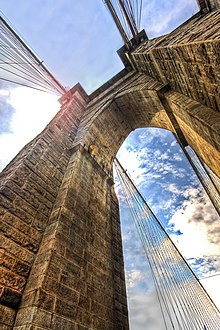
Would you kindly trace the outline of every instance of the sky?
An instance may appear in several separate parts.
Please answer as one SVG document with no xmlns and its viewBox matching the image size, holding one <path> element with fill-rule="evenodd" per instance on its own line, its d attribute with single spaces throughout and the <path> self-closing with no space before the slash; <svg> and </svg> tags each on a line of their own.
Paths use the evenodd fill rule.
<svg viewBox="0 0 220 330">
<path fill-rule="evenodd" d="M 219 220 L 207 197 L 189 167 L 176 141 L 170 132 L 152 128 L 137 130 L 128 137 L 120 150 L 119 157 L 123 165 L 129 171 L 148 203 L 198 275 L 202 278 L 219 270 Z M 57 0 L 19 0 L 19 6 L 16 0 L 1 0 L 1 10 L 27 43 L 38 55 L 63 86 L 72 87 L 79 81 L 89 94 L 124 67 L 116 53 L 122 45 L 122 40 L 105 5 L 103 0 L 82 0 L 78 1 L 66 0 L 61 1 Z M 23 146 L 40 132 L 60 108 L 56 96 L 0 81 L 0 171 L 10 161 Z M 126 205 L 122 197 L 120 206 L 127 287 L 128 292 L 131 330 L 142 330 L 146 329 L 153 330 L 163 330 L 164 326 L 158 317 L 159 312 L 149 268 Z M 143 0 L 142 26 L 150 38 L 167 33 L 199 10 L 195 0 L 155 0 L 149 1 Z M 217 301 L 215 288 L 220 287 L 219 276 L 203 280 L 203 283 Z M 119 199 L 121 194 L 118 189 Z"/>
<path fill-rule="evenodd" d="M 218 273 L 220 269 L 220 220 L 218 215 L 192 169 L 191 169 L 187 160 L 173 134 L 169 131 L 156 128 L 142 128 L 131 133 L 120 148 L 117 156 L 135 183 L 148 204 L 182 254 L 188 261 L 198 278 L 208 277 Z M 126 276 L 128 291 L 130 314 L 130 321 L 134 329 L 145 330 L 147 324 L 150 330 L 160 330 L 165 329 L 161 318 L 154 315 L 160 315 L 159 307 L 155 296 L 155 292 L 151 274 L 146 262 L 146 258 L 128 208 L 124 200 L 124 195 L 117 183 L 116 186 L 117 192 L 119 196 L 124 249 Z M 220 305 L 220 286 L 219 275 L 202 280 L 201 282 L 219 307 Z M 146 313 L 146 306 L 151 309 Z"/>
</svg>

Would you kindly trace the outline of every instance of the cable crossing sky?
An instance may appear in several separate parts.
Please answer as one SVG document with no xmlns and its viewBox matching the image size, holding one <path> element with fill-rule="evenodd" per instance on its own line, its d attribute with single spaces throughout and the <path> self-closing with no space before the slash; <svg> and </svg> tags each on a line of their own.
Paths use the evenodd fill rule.
<svg viewBox="0 0 220 330">
<path fill-rule="evenodd" d="M 0 16 L 0 79 L 10 82 L 29 87 L 46 92 L 61 95 L 66 93 L 66 90 L 50 72 L 43 63 L 26 44 L 21 38 L 11 27 L 4 18 Z"/>
<path fill-rule="evenodd" d="M 220 316 L 217 308 L 185 260 L 145 201 L 131 179 L 121 165 L 117 159 L 114 162 L 115 169 L 124 195 L 141 240 L 152 275 L 162 315 L 166 329 L 184 330 L 201 329 L 208 329 L 213 330 L 220 329 Z"/>
<path fill-rule="evenodd" d="M 14 30 L 6 20 L 0 15 L 0 79 L 6 81 L 33 88 L 42 91 L 61 95 L 65 94 L 67 90 L 63 87 L 31 49 Z M 125 43 L 129 43 L 129 40 L 136 37 L 140 28 L 142 7 L 142 0 L 106 0 L 105 2 Z"/>
<path fill-rule="evenodd" d="M 111 14 L 120 33 L 125 43 L 128 43 L 131 38 L 133 38 L 138 35 L 138 33 L 140 29 L 142 10 L 142 0 L 106 0 L 105 2 Z"/>
<path fill-rule="evenodd" d="M 220 179 L 202 162 L 197 155 L 193 149 L 189 146 L 188 145 L 185 149 L 185 154 L 190 163 L 194 170 L 199 180 L 206 192 L 209 198 L 217 212 L 220 217 Z"/>
</svg>

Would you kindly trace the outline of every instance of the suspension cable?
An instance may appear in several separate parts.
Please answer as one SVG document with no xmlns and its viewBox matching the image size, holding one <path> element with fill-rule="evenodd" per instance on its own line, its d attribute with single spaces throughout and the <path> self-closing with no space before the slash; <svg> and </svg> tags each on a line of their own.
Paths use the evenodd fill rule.
<svg viewBox="0 0 220 330">
<path fill-rule="evenodd" d="M 184 330 L 199 329 L 206 327 L 211 330 L 215 330 L 220 328 L 220 316 L 217 308 L 195 275 L 182 255 L 171 240 L 165 230 L 151 210 L 131 179 L 118 161 L 119 160 L 115 160 L 114 164 L 118 178 L 138 232 L 151 270 L 164 322 L 166 329 Z"/>
<path fill-rule="evenodd" d="M 122 37 L 123 41 L 127 44 L 131 38 L 135 38 L 138 34 L 138 32 L 140 28 L 142 11 L 143 1 L 141 0 L 104 0 L 104 1 L 108 8 Z"/>
<path fill-rule="evenodd" d="M 51 93 L 60 94 L 65 94 L 66 90 L 51 73 L 46 67 L 43 63 L 27 45 L 21 38 L 12 28 L 1 15 L 0 17 L 0 44 L 1 48 L 0 55 L 0 79 L 13 82 L 23 86 L 25 86 Z"/>
<path fill-rule="evenodd" d="M 200 182 L 204 188 L 209 198 L 217 212 L 220 217 L 220 181 L 218 177 L 213 173 L 211 171 L 200 159 L 195 152 L 190 146 L 186 146 L 188 147 L 183 148 L 183 150 L 189 162 L 197 175 L 198 178 Z"/>
</svg>

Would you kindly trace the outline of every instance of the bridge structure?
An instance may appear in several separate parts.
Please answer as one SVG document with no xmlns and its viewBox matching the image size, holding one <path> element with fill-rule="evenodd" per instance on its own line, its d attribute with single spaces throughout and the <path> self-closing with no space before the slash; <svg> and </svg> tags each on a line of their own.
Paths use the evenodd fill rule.
<svg viewBox="0 0 220 330">
<path fill-rule="evenodd" d="M 43 131 L 33 140 L 25 146 L 0 175 L 1 258 L 0 323 L 1 328 L 6 330 L 47 329 L 116 329 L 129 329 L 118 202 L 114 191 L 112 166 L 116 153 L 125 139 L 132 130 L 142 127 L 157 127 L 173 131 L 183 148 L 189 146 L 198 154 L 198 157 L 220 178 L 220 97 L 219 93 L 220 33 L 220 0 L 198 0 L 200 11 L 169 34 L 149 40 L 143 31 L 133 36 L 118 52 L 124 64 L 124 69 L 90 95 L 87 95 L 82 86 L 78 84 L 66 92 L 60 86 L 64 93 L 60 99 L 61 109 Z"/>
</svg>

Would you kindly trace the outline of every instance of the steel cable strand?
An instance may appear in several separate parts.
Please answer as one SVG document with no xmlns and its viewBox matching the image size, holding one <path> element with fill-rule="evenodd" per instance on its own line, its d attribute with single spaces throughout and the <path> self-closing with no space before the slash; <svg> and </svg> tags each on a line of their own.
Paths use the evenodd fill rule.
<svg viewBox="0 0 220 330">
<path fill-rule="evenodd" d="M 187 283 L 187 282 L 191 283 L 191 276 L 188 276 L 191 274 L 188 274 L 188 269 L 185 269 L 183 261 L 183 266 L 181 266 L 180 261 L 181 260 L 177 261 L 177 267 L 176 271 L 179 276 L 181 273 L 181 278 L 179 281 L 181 287 L 181 291 L 183 295 L 183 300 L 185 304 L 186 311 L 188 314 L 190 319 L 190 315 L 193 313 L 194 305 L 192 298 L 192 294 L 190 290 L 189 292 L 189 287 L 187 291 L 186 289 L 186 285 L 183 285 Z M 172 258 L 176 258 L 176 255 L 173 255 L 173 250 L 172 252 Z M 195 322 L 194 319 L 193 317 L 193 322 Z M 170 246 L 166 247 L 169 248 L 169 247 Z"/>
<path fill-rule="evenodd" d="M 3 70 L 7 72 L 12 73 L 16 76 L 22 78 L 24 77 L 18 74 L 16 74 L 9 70 L 5 68 L 0 68 Z M 34 83 L 35 82 L 31 80 L 26 78 L 26 82 L 27 81 Z M 44 85 L 37 84 L 37 86 L 44 87 Z"/>
<path fill-rule="evenodd" d="M 200 320 L 204 318 L 204 310 L 203 312 L 204 308 L 204 298 L 206 299 L 206 303 L 208 302 L 210 307 L 209 298 L 207 301 L 207 297 L 205 296 L 204 292 L 202 292 L 203 296 L 202 297 L 203 299 L 201 304 L 202 310 L 203 311 L 199 311 L 200 316 L 199 319 Z M 198 281 L 194 282 L 196 283 L 196 286 L 198 286 Z M 201 289 L 201 286 L 198 287 Z M 198 296 L 198 292 L 197 291 L 197 296 Z M 185 262 L 184 265 L 185 267 Z M 195 281 L 194 277 L 193 278 Z M 200 299 L 200 294 L 199 297 Z M 198 301 L 198 297 L 197 298 Z M 176 258 L 176 255 L 175 256 Z M 188 272 L 188 269 L 187 270 Z M 205 313 L 206 315 L 206 312 Z"/>
<path fill-rule="evenodd" d="M 191 280 L 189 280 L 188 287 L 190 298 L 189 302 L 191 301 L 195 302 L 192 304 L 194 304 L 193 308 L 198 316 L 197 317 L 199 320 L 204 319 L 204 318 L 206 314 L 206 318 L 210 318 L 211 315 L 207 316 L 207 312 L 205 306 L 208 301 L 209 307 L 210 305 L 213 307 L 208 296 L 207 296 L 206 292 L 203 291 L 201 286 L 199 284 L 198 280 L 196 280 L 192 275 Z M 205 298 L 206 304 L 204 301 Z M 185 266 L 185 264 L 182 265 Z M 191 290 L 190 288 L 191 286 Z"/>
<path fill-rule="evenodd" d="M 209 173 L 210 170 L 202 161 L 193 149 L 189 146 L 185 147 L 185 148 L 190 157 L 192 158 L 193 162 L 197 163 L 197 165 L 200 169 L 202 173 L 203 174 L 204 174 L 207 179 L 207 183 L 208 182 L 215 187 L 217 193 L 218 193 L 220 199 L 220 186 L 218 188 L 218 184 L 219 186 L 220 184 L 220 180 L 216 175 L 214 180 L 213 180 Z M 217 180 L 217 184 L 216 186 L 216 182 Z M 207 170 L 209 169 L 209 171 Z M 214 174 L 213 172 L 212 174 Z"/>
<path fill-rule="evenodd" d="M 189 270 L 184 267 L 185 265 L 182 261 L 183 265 L 184 266 L 181 266 L 179 260 L 177 263 L 177 273 L 178 275 L 182 273 L 182 277 L 179 282 L 180 282 L 181 290 L 183 297 L 183 301 L 185 304 L 185 313 L 187 313 L 189 320 L 195 324 L 195 311 L 193 311 L 198 309 L 196 308 L 195 307 L 195 296 L 193 295 L 194 287 L 190 291 L 190 287 L 189 285 L 192 285 L 192 278 L 189 273 L 188 271 Z M 196 311 L 196 315 L 197 315 L 196 319 L 197 321 L 199 311 Z M 177 256 L 172 254 L 172 258 L 174 258 Z M 188 282 L 188 287 L 186 291 L 186 284 Z"/>
<path fill-rule="evenodd" d="M 143 221 L 143 219 L 141 219 L 144 225 L 142 229 L 143 233 L 143 235 L 146 235 L 146 233 L 149 233 L 150 239 L 149 237 L 150 242 L 149 246 L 148 253 L 152 254 L 153 251 L 155 256 L 154 260 L 155 266 L 156 267 L 160 266 L 159 275 L 159 280 L 161 285 L 163 285 L 164 289 L 166 292 L 166 296 L 167 304 L 171 304 L 173 312 L 180 327 L 181 327 L 178 318 L 176 314 L 176 310 L 175 305 L 172 304 L 173 300 L 173 299 L 171 291 L 172 286 L 169 284 L 171 284 L 169 280 L 169 275 L 167 271 L 167 267 L 165 267 L 165 259 L 163 258 L 163 254 L 161 250 L 162 249 L 158 249 L 158 243 L 154 240 L 153 245 L 152 242 L 152 238 L 156 237 L 157 236 L 158 238 L 158 232 L 156 233 L 152 232 L 152 227 L 154 231 L 154 224 L 152 225 L 150 229 L 147 225 L 147 224 L 152 222 L 152 218 L 148 216 L 150 215 L 148 214 L 144 214 L 146 215 L 144 216 L 148 218 L 148 221 Z M 162 236 L 159 240 L 159 244 L 162 245 L 163 238 Z M 174 296 L 174 301 L 176 304 L 176 299 Z"/>
<path fill-rule="evenodd" d="M 220 207 L 220 196 L 219 192 L 216 187 L 214 183 L 203 167 L 201 162 L 197 157 L 196 155 L 192 155 L 191 158 L 198 170 L 198 174 L 199 174 L 201 179 L 207 187 L 215 202 L 218 206 L 219 209 Z"/>
<path fill-rule="evenodd" d="M 200 160 L 208 173 L 214 183 L 216 188 L 219 193 L 220 191 L 220 178 L 214 173 L 212 171 L 204 162 Z"/>
<path fill-rule="evenodd" d="M 123 14 L 125 17 L 126 19 L 125 13 L 127 14 L 128 22 L 130 22 L 130 23 L 134 29 L 132 18 L 131 20 L 130 11 L 128 5 L 128 4 L 127 0 L 118 0 L 119 4 L 121 7 L 122 9 L 124 6 L 124 10 Z M 122 4 L 123 2 L 123 6 Z M 123 9 L 122 10 L 123 12 Z"/>
<path fill-rule="evenodd" d="M 168 283 L 174 293 L 175 306 L 176 304 L 178 311 L 178 312 L 182 320 L 182 323 L 186 324 L 185 323 L 184 317 L 181 316 L 181 312 L 178 307 L 178 302 L 180 302 L 182 307 L 182 303 L 179 296 L 177 295 L 175 295 L 175 287 L 177 287 L 179 291 L 178 284 L 179 286 L 179 284 L 175 282 L 172 282 L 168 272 L 167 271 L 166 260 L 167 256 L 169 258 L 171 258 L 170 255 L 166 255 L 164 249 L 161 249 L 161 253 L 165 254 L 165 256 L 163 259 L 160 258 L 162 262 L 163 266 L 165 266 L 167 280 L 166 278 L 162 280 L 164 281 L 166 279 L 166 282 L 169 281 Z M 164 235 L 164 232 L 162 232 L 160 226 L 158 229 L 158 225 L 153 216 L 153 222 L 156 223 L 156 228 L 153 229 L 157 231 L 153 234 L 158 236 L 159 233 L 161 233 L 161 242 L 168 239 L 167 236 Z M 173 275 L 174 276 L 175 276 L 174 272 L 172 269 Z M 149 212 L 150 211 L 146 210 L 147 213 Z M 147 217 L 148 215 L 146 214 L 146 215 Z M 184 313 L 185 315 L 185 310 Z M 152 219 L 152 216 L 151 217 Z M 155 228 L 155 225 L 154 226 Z"/>
<path fill-rule="evenodd" d="M 10 54 L 12 54 L 15 56 L 16 54 L 16 58 L 19 59 L 23 59 L 28 64 L 33 66 L 33 72 L 38 72 L 41 77 L 43 75 L 42 71 L 43 72 L 42 68 L 39 66 L 39 62 L 38 64 L 35 59 L 29 56 L 26 51 L 24 52 L 25 49 L 21 47 L 17 47 L 11 46 L 9 45 L 13 45 L 9 40 L 4 38 L 4 39 L 1 40 L 5 43 L 5 48 L 9 49 L 10 51 L 9 55 Z M 36 67 L 37 65 L 37 69 Z M 45 76 L 45 73 L 44 74 Z"/>
<path fill-rule="evenodd" d="M 183 304 L 182 300 L 184 300 L 181 295 L 182 291 L 181 282 L 180 284 L 176 276 L 176 272 L 174 270 L 174 266 L 173 268 L 174 261 L 170 254 L 165 253 L 164 248 L 165 250 L 165 244 L 164 244 L 159 248 L 161 249 L 164 256 L 163 259 L 162 267 L 165 269 L 165 279 L 169 286 L 169 289 L 171 292 L 170 300 L 174 299 L 174 303 L 178 312 L 178 314 L 184 327 L 185 330 L 186 326 L 188 329 L 188 325 L 187 325 L 185 320 L 186 320 L 187 313 L 185 309 L 183 308 Z M 164 240 L 165 239 L 166 241 L 166 237 L 162 239 Z M 178 261 L 174 262 L 177 263 Z M 170 264 L 171 261 L 171 266 Z"/>
<path fill-rule="evenodd" d="M 153 279 L 156 291 L 157 299 L 158 299 L 160 308 L 166 329 L 167 330 L 168 330 L 167 324 L 164 313 L 163 309 L 164 299 L 163 301 L 163 296 L 160 296 L 160 289 L 158 286 L 157 279 L 156 281 L 155 275 L 153 271 L 152 266 L 149 259 L 149 255 L 145 252 L 146 257 L 148 261 L 149 266 L 151 270 L 151 272 Z M 128 196 L 127 196 L 123 186 L 123 181 L 120 180 L 122 180 L 121 175 L 118 169 L 117 164 L 118 163 L 115 163 L 115 167 L 117 172 L 117 175 L 120 181 L 122 189 L 123 189 L 123 193 L 126 199 L 128 206 L 131 211 L 132 216 L 138 233 L 140 232 L 140 229 L 138 225 L 135 220 L 135 215 L 132 210 L 132 206 L 129 199 L 128 200 Z M 142 242 L 142 235 L 140 235 Z M 143 241 L 143 246 L 145 246 L 144 242 Z M 161 300 L 162 297 L 162 302 Z"/>
<path fill-rule="evenodd" d="M 33 74 L 28 74 L 28 72 L 22 65 L 18 64 L 18 67 L 15 67 L 12 63 L 10 66 L 16 70 L 15 72 L 11 71 L 12 70 L 7 69 L 7 71 L 12 73 L 13 75 L 18 76 L 19 76 L 25 80 L 26 79 L 29 81 L 31 81 L 37 85 L 42 86 L 40 87 L 45 86 L 48 90 L 48 86 L 47 82 L 44 86 L 43 83 L 44 83 L 42 79 L 37 79 L 36 76 L 31 75 Z M 21 76 L 16 73 L 16 71 L 20 72 L 24 74 L 24 76 Z M 29 77 L 36 80 L 33 80 L 27 79 L 25 76 Z M 3 60 L 1 61 L 7 65 L 8 63 Z M 1 69 L 6 71 L 6 69 L 2 67 L 0 67 Z M 4 56 L 7 57 L 9 59 L 11 58 L 5 55 Z M 0 55 L 1 54 L 4 55 L 3 54 L 0 51 Z M 17 68 L 20 67 L 21 69 Z M 31 72 L 30 69 L 29 72 Z M 36 82 L 38 81 L 39 83 Z M 26 65 L 28 65 L 27 63 Z M 22 70 L 23 69 L 25 70 Z"/>
<path fill-rule="evenodd" d="M 167 283 L 164 283 L 164 280 L 161 280 L 161 269 L 159 272 L 157 262 L 155 262 L 158 261 L 158 256 L 156 257 L 156 261 L 153 259 L 155 269 L 156 268 L 160 281 L 160 283 L 163 287 L 166 292 L 166 295 L 165 296 L 167 300 L 167 295 L 171 296 L 170 295 L 170 293 L 171 292 L 167 291 Z M 176 309 L 175 309 L 173 304 L 171 304 L 172 306 L 173 314 L 176 315 Z M 142 232 L 144 232 L 145 231 L 146 234 L 146 229 L 144 230 L 142 228 Z M 155 250 L 157 252 L 155 249 L 155 247 L 151 248 L 151 250 Z M 177 322 L 179 322 L 177 315 L 176 318 Z M 148 254 L 152 255 L 152 251 L 150 254 L 148 249 Z M 170 302 L 172 302 L 172 298 L 171 297 Z M 162 263 L 164 264 L 164 259 Z M 180 323 L 179 326 L 181 327 Z M 147 231 L 149 231 L 148 228 Z M 168 303 L 165 304 L 168 305 Z M 156 254 L 158 255 L 158 253 Z M 149 246 L 149 243 L 148 244 Z"/>
<path fill-rule="evenodd" d="M 203 293 L 205 294 L 205 297 L 206 295 L 209 299 L 206 301 L 210 302 L 210 298 L 208 297 L 206 291 L 205 293 L 204 288 L 202 288 L 201 283 L 200 286 L 200 290 L 201 288 L 203 289 Z M 191 273 L 195 276 L 192 271 L 188 265 L 185 261 L 184 259 L 183 259 L 186 266 L 187 266 L 188 270 L 190 270 Z M 179 254 L 179 252 L 175 247 L 175 251 Z M 169 241 L 172 243 L 172 242 L 170 239 Z M 199 283 L 197 279 L 197 283 L 198 282 L 197 284 Z M 182 255 L 180 255 L 181 257 L 182 259 Z"/>
<path fill-rule="evenodd" d="M 41 79 L 36 78 L 35 72 L 33 69 L 28 71 L 23 65 L 19 64 L 18 66 L 21 68 L 25 69 L 24 70 L 18 69 L 20 68 L 13 66 L 15 65 L 11 65 L 11 67 L 15 69 L 15 70 L 24 74 L 24 76 L 19 76 L 20 77 L 25 80 L 26 79 L 34 84 L 35 83 L 39 86 L 45 86 L 46 89 L 50 90 L 48 87 L 48 83 L 44 81 Z M 10 53 L 3 50 L 2 50 L 1 54 L 5 57 L 9 59 L 9 60 L 11 59 L 10 56 L 11 55 L 14 60 L 18 60 L 21 58 L 17 57 L 17 59 L 14 55 L 16 54 L 10 54 Z M 9 72 L 16 76 L 18 76 L 19 75 L 15 74 L 17 73 L 10 70 L 6 69 L 2 67 L 1 68 L 1 69 Z M 35 80 L 31 80 L 26 78 L 25 76 L 29 77 Z M 36 80 L 39 81 L 39 82 L 43 84 L 40 84 L 36 83 Z M 4 64 L 5 63 L 7 66 L 7 62 L 4 61 L 4 60 L 2 60 Z M 32 72 L 32 74 L 28 74 L 28 72 Z M 29 63 L 26 63 L 26 65 L 29 65 Z M 54 88 L 53 89 L 54 91 Z"/>
<path fill-rule="evenodd" d="M 158 276 L 159 270 L 157 269 L 157 265 L 146 247 L 146 239 L 142 237 L 144 236 L 142 234 L 142 229 L 138 226 L 140 225 L 134 221 L 135 225 L 137 229 L 137 231 L 140 237 L 145 254 L 146 259 L 147 257 L 148 262 L 151 272 L 154 282 L 155 287 L 157 292 L 157 295 L 164 321 L 166 327 L 167 329 L 167 322 L 165 317 L 164 310 L 165 309 L 167 315 L 170 323 L 174 330 L 174 326 L 172 321 L 171 312 L 166 300 L 166 294 L 164 291 L 163 285 L 162 288 L 158 280 Z M 155 271 L 155 267 L 156 269 L 156 274 Z"/>
<path fill-rule="evenodd" d="M 206 302 L 208 302 L 211 307 L 210 302 L 210 301 L 206 295 L 207 295 L 204 291 L 203 293 L 203 304 L 201 304 L 203 307 L 204 303 L 204 296 L 206 300 Z M 171 251 L 178 253 L 179 253 L 178 250 L 171 249 Z M 187 269 L 186 266 L 185 262 L 183 263 L 188 273 L 189 270 L 187 266 Z M 195 282 L 198 287 L 198 283 L 200 282 L 197 281 Z M 168 240 L 166 241 L 170 243 L 171 243 L 170 239 Z M 201 285 L 199 285 L 199 288 L 202 289 Z M 201 316 L 203 316 L 203 312 L 202 311 Z M 194 275 L 193 278 L 195 281 Z M 192 272 L 191 276 L 193 274 Z M 172 249 L 172 246 L 171 247 Z"/>
<path fill-rule="evenodd" d="M 161 280 L 161 268 L 159 271 L 157 261 L 158 257 L 156 257 L 156 261 L 154 260 L 155 258 L 153 258 L 152 262 L 154 263 L 154 268 L 156 269 L 156 273 L 158 277 L 158 279 L 160 283 L 161 286 L 162 284 L 162 289 L 167 293 L 165 294 L 164 295 L 162 291 L 161 293 L 165 298 L 165 302 L 166 308 L 169 308 L 168 304 L 169 306 L 170 304 L 167 303 L 167 294 L 169 294 L 169 292 L 168 292 L 165 284 L 164 281 Z M 173 312 L 173 314 L 177 315 L 176 314 L 176 311 L 173 305 L 171 305 Z M 152 252 L 150 253 L 149 254 L 149 249 L 147 253 L 147 254 L 151 256 L 152 256 Z M 177 322 L 179 322 L 178 318 L 176 317 Z M 172 319 L 170 316 L 171 321 L 172 323 Z M 145 248 L 146 251 L 146 246 L 144 246 Z M 143 228 L 141 231 L 143 232 Z M 169 300 L 172 301 L 172 300 L 173 299 Z M 172 312 L 168 313 L 171 314 L 171 313 Z M 149 246 L 149 243 L 148 244 Z"/>
<path fill-rule="evenodd" d="M 126 32 L 128 39 L 130 39 L 131 35 L 128 24 L 125 17 L 119 2 L 120 1 L 116 0 L 116 5 L 117 7 L 116 12 L 120 13 L 119 14 L 119 18 L 121 21 L 121 23 L 124 28 L 124 29 Z"/>
<path fill-rule="evenodd" d="M 161 258 L 157 252 L 157 248 L 152 243 L 152 237 L 147 237 L 146 234 L 149 230 L 140 225 L 141 227 L 141 235 L 145 238 L 144 240 L 145 244 L 144 245 L 144 249 L 147 255 L 151 256 L 151 262 L 153 266 L 153 271 L 157 280 L 158 285 L 161 289 L 161 294 L 164 298 L 164 302 L 166 309 L 169 314 L 170 321 L 173 325 L 174 329 L 174 325 L 171 314 L 175 313 L 175 312 L 172 305 L 170 310 L 170 306 L 169 301 L 167 297 L 171 295 L 168 288 L 166 284 L 163 280 L 164 274 L 163 268 L 161 266 Z"/>
<path fill-rule="evenodd" d="M 56 80 L 49 72 L 48 70 L 43 67 L 42 66 L 40 71 L 39 72 L 38 68 L 41 62 L 38 60 L 37 62 L 37 59 L 35 55 L 33 55 L 31 50 L 27 50 L 24 46 L 23 43 L 17 34 L 15 38 L 15 35 L 8 29 L 10 28 L 5 26 L 6 22 L 3 22 L 2 17 L 0 21 L 1 25 L 1 31 L 3 32 L 2 37 L 6 43 L 6 44 L 10 44 L 17 45 L 17 47 L 12 47 L 17 49 L 15 50 L 19 53 L 21 57 L 21 52 L 23 53 L 22 56 L 23 59 L 25 54 L 25 60 L 29 62 L 29 63 L 34 69 L 36 71 L 43 77 L 43 80 L 57 92 L 62 94 L 64 91 L 63 86 L 61 89 L 61 86 Z M 35 62 L 35 66 L 31 63 L 29 61 L 30 59 Z"/>
<path fill-rule="evenodd" d="M 137 29 L 136 24 L 133 19 L 131 11 L 129 10 L 129 6 L 127 0 L 118 0 L 119 3 L 122 9 L 123 13 L 124 16 L 128 24 L 130 32 L 131 32 L 132 37 L 135 37 L 138 33 Z"/>
<path fill-rule="evenodd" d="M 13 80 L 8 79 L 4 78 L 0 78 L 2 80 L 10 83 L 17 84 L 20 86 L 26 87 L 39 91 L 48 93 L 57 95 L 58 94 L 54 92 L 56 91 L 49 91 L 48 89 L 48 91 L 44 89 L 37 88 L 36 85 L 28 85 L 24 83 L 18 83 Z"/>
<path fill-rule="evenodd" d="M 140 0 L 139 13 L 139 17 L 137 21 L 138 23 L 138 29 L 140 29 L 141 23 L 142 14 L 143 4 L 143 0 Z"/>
<path fill-rule="evenodd" d="M 185 317 L 182 317 L 182 313 L 180 309 L 179 308 L 178 304 L 179 302 L 182 307 L 181 297 L 179 296 L 181 295 L 175 294 L 176 290 L 180 291 L 178 285 L 180 284 L 174 280 L 173 282 L 170 275 L 175 276 L 174 272 L 173 274 L 173 269 L 168 269 L 169 264 L 167 264 L 167 258 L 171 259 L 170 255 L 167 255 L 166 251 L 164 249 L 164 240 L 166 241 L 167 237 L 164 236 L 163 232 L 158 231 L 158 226 L 155 226 L 155 223 L 154 226 L 154 235 L 158 235 L 160 233 L 162 234 L 160 239 L 161 243 L 158 243 L 161 245 L 157 248 L 160 249 L 160 253 L 158 253 L 159 257 L 159 259 L 158 259 L 165 274 L 163 274 L 161 281 L 163 281 L 166 286 L 168 286 L 168 288 L 170 292 L 167 292 L 167 296 L 168 294 L 169 296 L 170 301 L 174 300 L 174 311 L 176 318 L 176 319 L 179 324 L 179 319 L 177 319 L 180 317 L 182 323 L 184 327 L 185 330 L 186 326 L 188 329 L 188 326 L 185 321 Z M 155 221 L 154 217 L 151 221 L 155 222 Z M 183 311 L 185 315 L 185 311 L 183 310 Z M 179 316 L 178 318 L 176 312 Z M 161 259 L 161 255 L 163 256 Z"/>
<path fill-rule="evenodd" d="M 178 249 L 177 252 L 179 252 Z M 187 266 L 189 267 L 188 264 Z M 201 290 L 201 285 L 200 288 Z M 168 238 L 169 238 L 169 237 L 168 236 Z M 181 257 L 182 257 L 182 256 L 181 255 Z M 198 283 L 197 282 L 197 284 L 198 284 Z M 203 291 L 203 293 L 204 293 L 204 292 Z M 209 300 L 208 299 L 208 301 L 209 301 Z"/>
<path fill-rule="evenodd" d="M 39 65 L 43 63 L 36 57 L 36 56 L 33 52 L 21 39 L 18 34 L 15 33 L 7 23 L 7 22 L 2 19 L 2 17 L 0 17 L 0 22 L 1 28 L 5 35 L 9 43 L 15 42 L 13 43 L 18 46 L 15 48 L 17 48 L 21 49 L 23 53 L 26 57 L 27 58 L 31 59 L 35 64 L 35 69 L 38 69 Z M 51 86 L 56 90 L 56 93 L 62 94 L 64 93 L 64 89 L 61 85 L 44 66 L 40 66 L 41 72 L 42 75 L 42 71 L 44 76 L 47 77 L 47 81 L 49 81 Z"/>
<path fill-rule="evenodd" d="M 175 266 L 173 269 L 173 275 L 175 276 L 177 284 L 178 284 L 178 289 L 182 294 L 182 298 L 183 302 L 185 305 L 186 311 L 184 308 L 183 311 L 185 317 L 188 312 L 190 316 L 189 309 L 191 312 L 191 310 L 190 303 L 190 299 L 186 305 L 186 292 L 184 283 L 186 282 L 186 279 L 190 281 L 191 274 L 189 272 L 186 268 L 181 266 L 181 262 L 184 265 L 182 258 L 178 254 L 174 253 L 176 252 L 173 246 L 170 241 L 170 238 L 166 236 L 166 237 L 163 250 L 165 254 L 165 258 L 169 258 L 174 261 L 175 261 Z M 182 307 L 182 301 L 180 301 L 181 305 Z M 182 273 L 183 274 L 185 275 L 183 277 Z"/>
<path fill-rule="evenodd" d="M 219 216 L 220 214 L 220 200 L 219 196 L 220 196 L 219 192 L 214 183 L 208 175 L 201 163 L 198 157 L 195 153 L 193 149 L 189 148 L 183 148 L 183 150 L 188 160 L 197 176 L 199 180 L 206 192 L 211 202 L 215 208 Z"/>
<path fill-rule="evenodd" d="M 130 9 L 133 14 L 133 18 L 136 23 L 137 21 L 136 13 L 136 9 L 135 5 L 134 0 L 132 0 L 132 2 L 131 0 L 129 4 L 130 8 Z"/>
<path fill-rule="evenodd" d="M 126 1 L 128 0 L 125 0 L 127 12 L 129 13 L 129 17 L 132 23 L 134 30 L 136 30 L 137 33 L 137 26 L 136 22 L 137 23 L 135 19 L 134 13 L 131 2 L 130 0 Z"/>
</svg>

